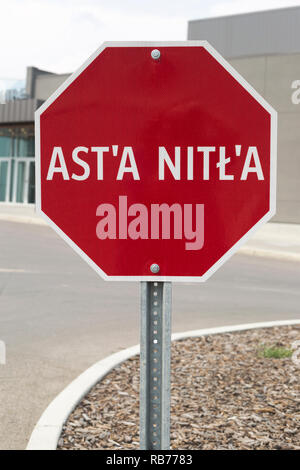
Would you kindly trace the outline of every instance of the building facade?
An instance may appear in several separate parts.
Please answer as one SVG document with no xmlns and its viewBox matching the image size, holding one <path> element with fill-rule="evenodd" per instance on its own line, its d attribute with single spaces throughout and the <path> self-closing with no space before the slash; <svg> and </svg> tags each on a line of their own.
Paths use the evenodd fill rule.
<svg viewBox="0 0 300 470">
<path fill-rule="evenodd" d="M 205 39 L 223 55 L 230 63 L 278 112 L 278 156 L 277 179 L 277 212 L 272 221 L 292 223 L 300 223 L 300 7 L 293 7 L 284 9 L 200 20 L 190 21 L 188 27 L 188 40 Z M 217 83 L 216 87 L 221 88 L 222 84 Z"/>
<path fill-rule="evenodd" d="M 33 204 L 35 201 L 35 158 L 34 135 L 34 112 L 69 75 L 68 74 L 60 75 L 43 71 L 33 67 L 27 67 L 26 83 L 24 89 L 14 89 L 10 88 L 2 90 L 0 108 L 0 203 L 26 203 Z"/>
</svg>

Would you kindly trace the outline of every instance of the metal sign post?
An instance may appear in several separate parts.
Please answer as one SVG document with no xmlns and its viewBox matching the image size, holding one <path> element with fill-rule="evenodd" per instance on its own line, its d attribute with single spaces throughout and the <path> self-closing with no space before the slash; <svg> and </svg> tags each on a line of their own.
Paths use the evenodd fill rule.
<svg viewBox="0 0 300 470">
<path fill-rule="evenodd" d="M 141 348 L 140 355 L 140 448 L 144 450 L 166 450 L 170 448 L 170 368 L 171 346 L 171 310 L 172 286 L 170 282 L 141 282 L 141 337 L 140 344 Z"/>
</svg>

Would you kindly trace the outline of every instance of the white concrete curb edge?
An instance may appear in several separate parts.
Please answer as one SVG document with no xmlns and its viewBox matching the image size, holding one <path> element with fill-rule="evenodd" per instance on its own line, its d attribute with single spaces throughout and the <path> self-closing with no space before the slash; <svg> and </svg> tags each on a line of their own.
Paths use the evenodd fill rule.
<svg viewBox="0 0 300 470">
<path fill-rule="evenodd" d="M 74 408 L 96 383 L 109 373 L 112 369 L 131 357 L 135 355 L 139 354 L 139 344 L 111 355 L 95 364 L 89 368 L 80 375 L 63 390 L 50 404 L 46 409 L 36 425 L 32 433 L 26 450 L 56 450 L 63 425 Z M 177 340 L 189 337 L 196 337 L 208 335 L 261 328 L 268 328 L 278 326 L 284 326 L 300 324 L 300 320 L 285 320 L 281 321 L 262 322 L 227 326 L 188 331 L 180 333 L 176 333 L 172 335 L 172 340 Z"/>
<path fill-rule="evenodd" d="M 57 445 L 63 425 L 72 411 L 81 400 L 95 384 L 105 376 L 108 372 L 121 363 L 133 356 L 140 353 L 138 345 L 113 354 L 95 364 L 89 368 L 80 375 L 72 382 L 51 402 L 42 415 L 35 427 L 31 435 L 27 448 L 27 450 L 56 450 Z"/>
<path fill-rule="evenodd" d="M 237 254 L 242 254 L 252 256 L 264 257 L 282 260 L 296 261 L 300 262 L 300 253 L 286 251 L 280 250 L 276 250 L 260 248 L 249 247 L 247 246 L 242 246 L 237 252 Z"/>
<path fill-rule="evenodd" d="M 38 225 L 47 226 L 48 224 L 42 219 L 38 217 L 33 217 L 24 215 L 24 216 L 9 214 L 4 214 L 0 213 L 0 220 L 11 222 L 21 223 Z"/>
</svg>

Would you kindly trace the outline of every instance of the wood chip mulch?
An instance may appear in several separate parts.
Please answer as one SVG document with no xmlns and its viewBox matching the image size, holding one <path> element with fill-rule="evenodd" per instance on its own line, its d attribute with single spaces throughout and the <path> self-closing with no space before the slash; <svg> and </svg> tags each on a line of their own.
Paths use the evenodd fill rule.
<svg viewBox="0 0 300 470">
<path fill-rule="evenodd" d="M 293 342 L 300 339 L 300 326 L 290 326 L 214 335 L 177 341 L 172 343 L 171 432 L 171 449 L 211 449 L 256 449 L 300 449 L 300 366 L 294 363 L 291 358 L 278 359 L 261 357 L 259 351 L 263 345 L 290 348 Z M 115 369 L 93 388 L 72 413 L 64 427 L 58 446 L 59 449 L 97 449 L 102 450 L 139 449 L 139 357 L 134 357 Z"/>
</svg>

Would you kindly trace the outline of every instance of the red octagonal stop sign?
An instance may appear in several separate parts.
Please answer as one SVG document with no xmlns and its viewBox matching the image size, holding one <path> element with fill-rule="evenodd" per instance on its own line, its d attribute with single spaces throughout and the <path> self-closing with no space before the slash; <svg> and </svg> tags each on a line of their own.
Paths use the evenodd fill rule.
<svg viewBox="0 0 300 470">
<path fill-rule="evenodd" d="M 106 280 L 177 280 L 204 281 L 249 238 L 250 234 L 275 213 L 276 113 L 252 87 L 205 41 L 179 43 L 106 43 L 75 73 L 64 83 L 36 113 L 37 165 L 36 178 L 38 210 L 61 236 Z"/>
</svg>

